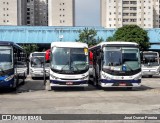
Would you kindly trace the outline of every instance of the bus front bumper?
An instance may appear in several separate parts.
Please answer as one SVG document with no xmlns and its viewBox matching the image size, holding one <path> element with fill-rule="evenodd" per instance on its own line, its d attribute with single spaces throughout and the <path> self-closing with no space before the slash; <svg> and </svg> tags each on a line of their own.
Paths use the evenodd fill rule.
<svg viewBox="0 0 160 123">
<path fill-rule="evenodd" d="M 66 81 L 54 80 L 50 80 L 50 86 L 53 87 L 87 87 L 88 85 L 88 80 L 78 81 L 72 81 L 68 80 Z"/>
<path fill-rule="evenodd" d="M 140 82 L 141 84 L 141 79 L 137 80 L 106 80 L 102 79 L 104 80 L 100 80 L 100 83 L 101 87 L 140 87 L 141 86 Z"/>
</svg>

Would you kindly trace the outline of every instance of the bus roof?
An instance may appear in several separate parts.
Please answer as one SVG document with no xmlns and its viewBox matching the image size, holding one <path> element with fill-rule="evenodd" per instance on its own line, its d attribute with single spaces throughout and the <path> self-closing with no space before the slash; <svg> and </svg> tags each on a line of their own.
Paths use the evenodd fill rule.
<svg viewBox="0 0 160 123">
<path fill-rule="evenodd" d="M 22 47 L 15 43 L 10 41 L 0 41 L 0 46 L 11 46 L 16 47 L 16 48 L 24 51 L 24 49 Z"/>
<path fill-rule="evenodd" d="M 110 42 L 102 42 L 90 48 L 91 49 L 97 47 L 102 47 L 104 45 L 113 45 L 118 46 L 116 45 L 124 46 L 122 45 L 126 46 L 124 45 L 131 46 L 138 46 L 138 44 L 134 42 L 130 42 L 120 41 L 114 41 Z"/>
<path fill-rule="evenodd" d="M 86 43 L 78 42 L 52 42 L 51 45 L 51 47 L 67 47 L 80 48 L 88 48 L 88 45 Z"/>
</svg>

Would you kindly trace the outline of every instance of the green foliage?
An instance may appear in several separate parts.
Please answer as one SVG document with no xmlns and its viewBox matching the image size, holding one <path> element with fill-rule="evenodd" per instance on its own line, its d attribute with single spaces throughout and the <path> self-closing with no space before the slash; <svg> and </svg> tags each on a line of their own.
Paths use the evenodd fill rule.
<svg viewBox="0 0 160 123">
<path fill-rule="evenodd" d="M 22 46 L 26 52 L 27 54 L 28 55 L 33 52 L 37 51 L 38 50 L 38 46 L 35 44 L 23 44 Z"/>
<path fill-rule="evenodd" d="M 134 42 L 138 43 L 141 49 L 142 51 L 142 49 L 145 50 L 149 48 L 150 47 L 149 38 L 147 34 L 147 31 L 143 30 L 143 29 L 136 25 L 127 25 L 125 26 L 124 26 L 120 28 L 118 28 L 118 29 L 113 36 L 114 37 L 110 37 L 106 40 L 109 41 L 121 41 Z"/>
<path fill-rule="evenodd" d="M 97 31 L 95 29 L 91 29 L 85 28 L 82 32 L 80 29 L 79 34 L 79 39 L 75 41 L 80 42 L 86 43 L 90 46 L 89 47 L 97 44 L 98 43 L 102 42 L 104 40 L 102 38 L 98 37 L 97 39 L 95 38 L 97 34 Z"/>
</svg>

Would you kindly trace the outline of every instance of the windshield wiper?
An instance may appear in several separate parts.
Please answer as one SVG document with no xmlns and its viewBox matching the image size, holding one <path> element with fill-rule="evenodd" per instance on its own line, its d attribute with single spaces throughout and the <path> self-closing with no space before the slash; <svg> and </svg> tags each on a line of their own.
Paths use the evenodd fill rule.
<svg viewBox="0 0 160 123">
<path fill-rule="evenodd" d="M 77 69 L 78 73 L 80 71 L 78 67 L 77 68 L 76 64 L 73 63 L 73 60 L 71 56 L 71 61 L 73 66 Z"/>
<path fill-rule="evenodd" d="M 63 69 L 69 64 L 69 60 L 61 69 L 60 72 L 65 71 Z"/>
</svg>

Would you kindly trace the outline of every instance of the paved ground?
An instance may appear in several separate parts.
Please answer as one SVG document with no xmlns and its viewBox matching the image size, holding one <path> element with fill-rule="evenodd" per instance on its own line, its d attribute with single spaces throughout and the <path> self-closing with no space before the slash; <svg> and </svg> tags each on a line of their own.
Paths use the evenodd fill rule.
<svg viewBox="0 0 160 123">
<path fill-rule="evenodd" d="M 131 91 L 124 89 L 120 89 L 116 88 L 112 89 L 98 89 L 91 85 L 85 89 L 75 88 L 61 88 L 54 91 L 46 91 L 42 79 L 33 80 L 28 77 L 26 81 L 25 85 L 21 85 L 16 92 L 10 92 L 6 90 L 0 91 L 0 114 L 8 113 L 11 114 L 62 114 L 118 114 L 145 114 L 143 113 L 150 114 L 160 114 L 160 77 L 158 76 L 152 78 L 142 78 L 142 85 L 140 88 L 136 88 Z"/>
</svg>

